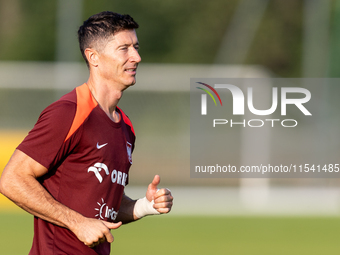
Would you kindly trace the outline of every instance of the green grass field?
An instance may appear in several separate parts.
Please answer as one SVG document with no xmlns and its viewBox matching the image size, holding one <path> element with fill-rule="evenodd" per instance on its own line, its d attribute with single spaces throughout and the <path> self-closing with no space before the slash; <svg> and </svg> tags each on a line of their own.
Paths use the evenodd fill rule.
<svg viewBox="0 0 340 255">
<path fill-rule="evenodd" d="M 170 216 L 149 217 L 137 222 L 123 226 L 118 230 L 114 231 L 115 241 L 112 246 L 112 254 L 160 254 L 164 255 L 201 254 L 264 255 L 294 255 L 339 254 L 340 248 L 339 236 L 340 228 L 340 218 L 314 217 L 307 218 L 297 217 L 207 217 Z M 28 254 L 32 238 L 33 219 L 31 215 L 18 213 L 13 214 L 4 213 L 0 215 L 0 255 L 15 255 Z"/>
</svg>

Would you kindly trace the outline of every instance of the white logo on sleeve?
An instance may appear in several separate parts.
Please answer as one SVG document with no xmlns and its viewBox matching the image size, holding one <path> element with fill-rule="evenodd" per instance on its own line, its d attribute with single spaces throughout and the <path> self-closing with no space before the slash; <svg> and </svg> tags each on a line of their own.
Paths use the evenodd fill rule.
<svg viewBox="0 0 340 255">
<path fill-rule="evenodd" d="M 107 145 L 109 143 L 107 143 L 100 145 L 99 145 L 98 141 L 96 146 L 98 150 L 99 149 L 100 149 Z"/>
</svg>

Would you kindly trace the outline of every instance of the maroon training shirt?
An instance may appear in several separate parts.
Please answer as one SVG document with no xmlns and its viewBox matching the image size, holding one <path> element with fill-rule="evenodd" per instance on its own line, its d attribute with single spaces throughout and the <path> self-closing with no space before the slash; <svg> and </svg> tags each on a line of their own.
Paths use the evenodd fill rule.
<svg viewBox="0 0 340 255">
<path fill-rule="evenodd" d="M 119 108 L 117 110 L 120 115 L 120 121 L 116 124 L 105 114 L 93 97 L 87 85 L 83 84 L 46 108 L 41 114 L 36 124 L 18 148 L 20 150 L 44 166 L 48 169 L 48 173 L 40 178 L 38 180 L 55 199 L 61 203 L 87 217 L 113 222 L 117 216 L 125 186 L 128 182 L 128 172 L 132 163 L 131 154 L 134 148 L 135 136 L 131 122 Z M 108 255 L 110 251 L 110 244 L 106 242 L 92 249 L 86 246 L 69 230 L 55 225 L 35 217 L 34 224 L 34 239 L 30 255 L 55 255 L 59 254 L 78 255 L 93 255 L 98 254 Z"/>
</svg>

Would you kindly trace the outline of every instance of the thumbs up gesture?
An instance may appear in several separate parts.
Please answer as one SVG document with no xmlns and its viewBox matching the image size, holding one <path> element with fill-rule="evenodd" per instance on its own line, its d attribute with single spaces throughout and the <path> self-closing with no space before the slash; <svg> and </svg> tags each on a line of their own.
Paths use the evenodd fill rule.
<svg viewBox="0 0 340 255">
<path fill-rule="evenodd" d="M 149 202 L 150 202 L 154 201 L 153 208 L 155 209 L 160 213 L 166 213 L 170 212 L 171 209 L 173 204 L 173 197 L 170 190 L 166 188 L 158 189 L 158 186 L 160 182 L 160 178 L 159 175 L 155 175 L 155 176 L 153 180 L 148 186 L 147 192 L 146 193 L 146 197 Z"/>
</svg>

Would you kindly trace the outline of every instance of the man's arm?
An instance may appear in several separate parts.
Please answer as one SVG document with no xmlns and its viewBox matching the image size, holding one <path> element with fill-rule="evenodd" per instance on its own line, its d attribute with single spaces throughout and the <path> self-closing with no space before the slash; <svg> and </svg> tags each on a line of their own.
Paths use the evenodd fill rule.
<svg viewBox="0 0 340 255">
<path fill-rule="evenodd" d="M 119 227 L 122 223 L 111 223 L 85 217 L 55 200 L 36 179 L 46 174 L 49 171 L 43 166 L 19 150 L 16 150 L 9 161 L 4 170 L 0 180 L 0 192 L 6 196 L 19 206 L 28 212 L 42 219 L 50 222 L 59 226 L 67 228 L 73 232 L 85 245 L 92 247 L 105 241 L 112 242 L 113 237 L 109 229 L 114 229 Z"/>
<path fill-rule="evenodd" d="M 124 224 L 137 220 L 138 218 L 135 217 L 133 213 L 134 208 L 136 201 L 125 195 L 125 193 L 124 193 L 122 198 L 120 207 L 119 212 L 115 221 L 116 222 L 121 222 Z"/>
<path fill-rule="evenodd" d="M 170 190 L 165 188 L 161 189 L 156 188 L 160 182 L 160 178 L 157 174 L 149 185 L 145 197 L 137 200 L 133 200 L 124 194 L 122 198 L 120 209 L 117 217 L 116 221 L 120 221 L 124 224 L 137 220 L 143 217 L 148 215 L 169 213 L 172 207 L 173 203 L 173 198 Z"/>
</svg>

